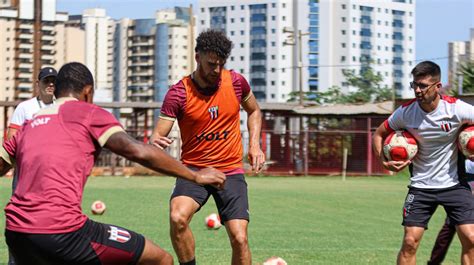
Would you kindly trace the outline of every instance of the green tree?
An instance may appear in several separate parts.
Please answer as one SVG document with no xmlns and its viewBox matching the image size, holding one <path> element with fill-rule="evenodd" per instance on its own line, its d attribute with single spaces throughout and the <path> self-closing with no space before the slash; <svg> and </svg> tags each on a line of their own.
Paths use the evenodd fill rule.
<svg viewBox="0 0 474 265">
<path fill-rule="evenodd" d="M 459 73 L 462 77 L 462 85 L 463 93 L 470 93 L 470 94 L 474 93 L 474 61 L 470 61 L 461 65 Z"/>
<path fill-rule="evenodd" d="M 340 88 L 336 86 L 330 87 L 326 92 L 304 92 L 304 101 L 309 101 L 317 104 L 332 103 L 352 103 L 350 104 L 381 102 L 393 99 L 393 90 L 383 85 L 383 77 L 374 71 L 370 64 L 364 65 L 358 75 L 355 70 L 341 70 L 344 76 L 348 85 L 354 87 L 359 88 L 356 92 L 342 93 Z M 289 101 L 294 102 L 299 100 L 299 92 L 291 92 Z"/>
</svg>

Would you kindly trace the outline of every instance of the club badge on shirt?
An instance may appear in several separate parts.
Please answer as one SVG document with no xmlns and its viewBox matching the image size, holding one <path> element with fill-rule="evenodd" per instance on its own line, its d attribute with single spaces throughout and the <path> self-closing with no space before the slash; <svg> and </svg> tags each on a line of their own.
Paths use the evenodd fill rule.
<svg viewBox="0 0 474 265">
<path fill-rule="evenodd" d="M 440 126 L 443 131 L 448 132 L 452 129 L 452 126 L 450 122 L 444 121 L 443 121 Z"/>
<path fill-rule="evenodd" d="M 216 119 L 218 118 L 218 106 L 213 106 L 209 108 L 208 111 L 210 114 L 210 118 L 215 120 Z"/>
</svg>

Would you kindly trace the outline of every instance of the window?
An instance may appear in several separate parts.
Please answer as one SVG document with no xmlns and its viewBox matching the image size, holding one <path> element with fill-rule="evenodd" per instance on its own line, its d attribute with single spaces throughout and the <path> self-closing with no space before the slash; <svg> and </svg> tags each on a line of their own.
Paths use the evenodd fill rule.
<svg viewBox="0 0 474 265">
<path fill-rule="evenodd" d="M 244 56 L 240 56 L 240 60 L 243 61 L 245 60 L 245 57 Z"/>
<path fill-rule="evenodd" d="M 234 57 L 232 55 L 230 58 L 230 61 L 234 61 Z"/>
<path fill-rule="evenodd" d="M 346 43 L 341 43 L 342 48 L 346 48 Z"/>
<path fill-rule="evenodd" d="M 231 23 L 234 23 L 234 18 L 232 18 L 230 19 Z"/>
<path fill-rule="evenodd" d="M 234 31 L 230 31 L 231 36 L 234 36 Z"/>
<path fill-rule="evenodd" d="M 205 11 L 205 9 L 203 8 L 201 8 L 201 13 L 204 13 Z"/>
<path fill-rule="evenodd" d="M 276 46 L 276 43 L 275 42 L 271 42 L 271 46 L 274 47 Z"/>
<path fill-rule="evenodd" d="M 271 72 L 275 73 L 273 72 L 275 72 L 275 68 L 271 68 Z"/>
<path fill-rule="evenodd" d="M 284 2 L 282 5 L 282 8 L 286 8 L 286 4 Z"/>
<path fill-rule="evenodd" d="M 346 9 L 346 5 L 344 4 L 342 4 L 341 7 L 342 9 Z"/>
<path fill-rule="evenodd" d="M 231 6 L 231 7 L 232 12 L 235 8 L 235 6 Z"/>
<path fill-rule="evenodd" d="M 281 82 L 283 86 L 286 84 L 285 81 L 283 81 Z"/>
<path fill-rule="evenodd" d="M 245 20 L 242 16 L 240 19 L 241 22 L 244 22 Z"/>
<path fill-rule="evenodd" d="M 274 99 L 275 98 L 275 94 L 271 94 L 271 98 Z"/>
<path fill-rule="evenodd" d="M 276 20 L 276 16 L 271 16 L 271 20 L 274 21 Z"/>
<path fill-rule="evenodd" d="M 282 16 L 282 21 L 286 21 L 286 17 L 284 16 Z"/>
<path fill-rule="evenodd" d="M 285 72 L 285 68 L 284 68 L 281 69 L 283 74 Z"/>
<path fill-rule="evenodd" d="M 274 60 L 276 59 L 276 56 L 275 55 L 271 55 L 271 59 Z"/>
<path fill-rule="evenodd" d="M 342 22 L 346 22 L 346 18 L 344 17 L 340 18 L 342 19 Z"/>
<path fill-rule="evenodd" d="M 272 3 L 271 6 L 273 8 L 277 7 L 276 6 L 276 3 Z"/>
<path fill-rule="evenodd" d="M 244 48 L 244 43 L 240 43 L 240 47 L 243 48 Z"/>
<path fill-rule="evenodd" d="M 203 20 L 201 20 L 201 25 L 204 25 L 205 23 L 205 21 Z"/>
<path fill-rule="evenodd" d="M 271 81 L 271 85 L 274 86 L 275 85 L 275 81 Z"/>
<path fill-rule="evenodd" d="M 342 35 L 345 35 L 346 33 L 346 31 L 345 30 L 341 30 Z"/>
<path fill-rule="evenodd" d="M 346 60 L 346 57 L 345 56 L 341 56 L 341 57 L 340 61 L 343 62 L 347 61 Z"/>
<path fill-rule="evenodd" d="M 244 35 L 244 30 L 241 30 L 240 33 L 242 35 Z"/>
<path fill-rule="evenodd" d="M 271 29 L 271 31 L 273 34 L 276 33 L 276 29 Z"/>
<path fill-rule="evenodd" d="M 245 6 L 243 5 L 241 5 L 241 10 L 244 10 L 245 8 Z"/>
</svg>

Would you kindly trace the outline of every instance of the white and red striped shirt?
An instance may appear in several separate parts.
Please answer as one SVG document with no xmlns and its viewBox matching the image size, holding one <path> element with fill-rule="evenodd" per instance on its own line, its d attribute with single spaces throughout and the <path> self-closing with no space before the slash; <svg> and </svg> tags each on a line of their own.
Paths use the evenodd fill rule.
<svg viewBox="0 0 474 265">
<path fill-rule="evenodd" d="M 429 113 L 427 113 L 423 110 L 415 99 L 399 107 L 395 111 L 385 122 L 385 127 L 389 130 L 398 130 L 405 129 L 414 136 L 418 144 L 418 153 L 412 162 L 413 168 L 410 187 L 436 189 L 447 188 L 458 184 L 457 163 L 458 155 L 456 143 L 460 128 L 465 124 L 474 124 L 474 107 L 471 105 L 453 97 L 446 96 L 442 96 L 436 109 Z"/>
</svg>

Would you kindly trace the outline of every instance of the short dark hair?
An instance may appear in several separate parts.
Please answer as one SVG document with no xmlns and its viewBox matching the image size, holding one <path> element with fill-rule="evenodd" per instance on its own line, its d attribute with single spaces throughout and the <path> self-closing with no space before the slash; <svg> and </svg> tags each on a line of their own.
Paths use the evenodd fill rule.
<svg viewBox="0 0 474 265">
<path fill-rule="evenodd" d="M 414 78 L 419 78 L 421 77 L 430 76 L 439 80 L 441 76 L 441 70 L 439 66 L 435 63 L 431 61 L 424 61 L 419 63 L 415 66 L 411 72 Z"/>
<path fill-rule="evenodd" d="M 195 51 L 196 53 L 201 52 L 213 52 L 219 57 L 226 60 L 229 56 L 232 48 L 232 43 L 222 31 L 211 29 L 206 30 L 200 33 L 196 40 L 196 44 Z"/>
<path fill-rule="evenodd" d="M 94 84 L 94 80 L 92 74 L 89 70 L 84 64 L 76 62 L 72 62 L 66 64 L 62 66 L 56 78 L 55 87 L 55 96 L 59 97 L 67 95 L 71 93 L 76 94 L 80 94 L 85 86 L 92 85 Z"/>
</svg>

